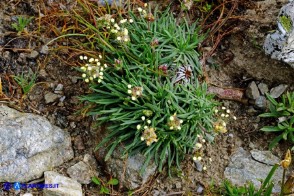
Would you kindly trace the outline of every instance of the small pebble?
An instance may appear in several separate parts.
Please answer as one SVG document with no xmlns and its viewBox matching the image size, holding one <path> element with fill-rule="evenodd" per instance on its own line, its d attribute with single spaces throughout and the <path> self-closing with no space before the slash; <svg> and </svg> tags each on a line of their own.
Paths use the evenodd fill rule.
<svg viewBox="0 0 294 196">
<path fill-rule="evenodd" d="M 49 47 L 47 45 L 43 45 L 41 48 L 40 53 L 43 54 L 48 54 L 49 52 Z"/>
<path fill-rule="evenodd" d="M 33 50 L 34 51 L 31 51 L 30 55 L 27 57 L 30 59 L 36 59 L 38 57 L 39 53 L 37 51 Z"/>
<path fill-rule="evenodd" d="M 200 185 L 199 184 L 196 190 L 196 191 L 198 194 L 202 194 L 204 190 L 204 187 Z"/>
</svg>

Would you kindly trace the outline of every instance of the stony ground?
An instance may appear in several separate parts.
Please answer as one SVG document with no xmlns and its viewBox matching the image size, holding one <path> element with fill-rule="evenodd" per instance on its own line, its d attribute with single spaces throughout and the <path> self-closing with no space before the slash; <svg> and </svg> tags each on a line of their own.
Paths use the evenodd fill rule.
<svg viewBox="0 0 294 196">
<path fill-rule="evenodd" d="M 84 115 L 82 109 L 86 104 L 79 101 L 78 96 L 85 94 L 88 90 L 74 66 L 73 61 L 68 61 L 68 53 L 67 49 L 59 50 L 49 49 L 45 47 L 46 42 L 51 39 L 39 33 L 38 20 L 28 26 L 27 32 L 20 35 L 13 31 L 11 24 L 15 22 L 16 16 L 21 15 L 38 16 L 39 13 L 45 14 L 48 7 L 59 9 L 62 5 L 48 1 L 44 2 L 34 1 L 11 1 L 5 0 L 0 2 L 0 76 L 5 96 L 0 97 L 0 102 L 8 105 L 21 111 L 30 112 L 46 117 L 53 124 L 70 133 L 74 152 L 74 159 L 53 170 L 66 175 L 66 168 L 83 159 L 85 154 L 95 155 L 93 150 L 97 144 L 97 131 L 93 126 L 93 119 Z M 223 38 L 214 54 L 208 59 L 213 62 L 218 65 L 216 69 L 210 66 L 206 67 L 207 80 L 210 85 L 225 88 L 239 89 L 244 93 L 251 82 L 258 84 L 263 83 L 270 89 L 281 84 L 288 85 L 288 90 L 293 91 L 294 85 L 293 69 L 264 55 L 262 48 L 264 38 L 269 31 L 275 28 L 275 19 L 280 8 L 286 1 L 250 1 L 239 9 L 240 18 L 235 25 L 236 33 L 232 32 L 229 36 Z M 208 191 L 213 182 L 216 184 L 221 183 L 224 178 L 224 171 L 229 162 L 230 157 L 239 146 L 248 150 L 252 149 L 267 150 L 269 140 L 275 136 L 265 134 L 259 131 L 267 122 L 258 117 L 263 108 L 256 107 L 256 103 L 244 95 L 248 102 L 223 100 L 223 105 L 231 110 L 233 115 L 237 117 L 236 121 L 231 121 L 228 132 L 218 136 L 215 142 L 211 145 L 207 145 L 206 152 L 205 150 L 207 171 L 196 167 L 190 155 L 182 164 L 183 172 L 175 171 L 174 177 L 170 178 L 164 173 L 156 175 L 143 187 L 138 191 L 138 195 L 187 195 L 188 193 L 192 195 L 203 194 L 203 188 Z M 13 79 L 15 75 L 28 74 L 37 73 L 36 83 L 30 92 L 24 96 L 21 89 Z M 89 195 L 98 195 L 99 190 L 95 184 L 83 185 L 84 194 Z M 272 152 L 280 158 L 288 147 L 288 143 L 284 143 Z M 104 171 L 103 165 L 98 165 L 101 179 L 106 179 L 111 175 Z M 9 192 L 2 192 L 7 195 L 16 195 L 21 193 Z M 118 195 L 122 195 L 127 190 L 121 189 Z M 38 191 L 34 191 L 36 195 L 43 195 Z M 208 44 L 206 48 L 213 47 Z"/>
</svg>

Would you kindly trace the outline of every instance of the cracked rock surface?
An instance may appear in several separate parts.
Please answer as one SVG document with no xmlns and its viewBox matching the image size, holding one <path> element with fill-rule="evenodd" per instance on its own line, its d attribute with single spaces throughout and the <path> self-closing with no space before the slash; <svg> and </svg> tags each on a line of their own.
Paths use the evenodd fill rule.
<svg viewBox="0 0 294 196">
<path fill-rule="evenodd" d="M 27 182 L 34 179 L 39 178 L 43 175 L 44 171 L 51 170 L 53 167 L 58 166 L 67 161 L 73 158 L 74 154 L 71 145 L 71 139 L 69 134 L 56 126 L 50 124 L 48 120 L 44 117 L 28 113 L 22 113 L 3 105 L 0 105 L 0 174 L 0 182 Z"/>
</svg>

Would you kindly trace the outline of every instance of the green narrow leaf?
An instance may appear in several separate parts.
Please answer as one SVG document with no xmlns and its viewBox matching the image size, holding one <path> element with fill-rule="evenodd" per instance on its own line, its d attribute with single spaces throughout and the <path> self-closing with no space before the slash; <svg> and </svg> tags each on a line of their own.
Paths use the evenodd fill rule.
<svg viewBox="0 0 294 196">
<path fill-rule="evenodd" d="M 263 191 L 267 186 L 269 184 L 272 177 L 279 166 L 278 162 L 277 164 L 274 165 L 271 170 L 268 174 L 266 178 L 262 184 L 258 192 L 260 195 Z"/>
<path fill-rule="evenodd" d="M 278 127 L 276 126 L 275 126 L 266 126 L 260 129 L 261 130 L 267 132 L 277 132 L 282 130 Z"/>
<path fill-rule="evenodd" d="M 271 97 L 267 92 L 266 95 L 266 96 L 273 105 L 277 106 L 278 104 L 277 100 L 276 102 L 275 99 Z"/>
<path fill-rule="evenodd" d="M 280 135 L 271 141 L 269 145 L 269 149 L 272 150 L 272 148 L 276 146 L 279 141 L 283 138 L 283 134 Z"/>
</svg>

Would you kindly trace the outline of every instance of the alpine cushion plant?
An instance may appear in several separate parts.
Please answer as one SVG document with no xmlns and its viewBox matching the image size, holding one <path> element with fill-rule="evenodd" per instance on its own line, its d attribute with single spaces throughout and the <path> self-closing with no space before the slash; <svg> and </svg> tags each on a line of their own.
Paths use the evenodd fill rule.
<svg viewBox="0 0 294 196">
<path fill-rule="evenodd" d="M 154 158 L 159 167 L 160 172 L 167 157 L 168 168 L 175 162 L 179 166 L 181 161 L 187 153 L 191 152 L 198 140 L 197 135 L 204 135 L 209 134 L 213 127 L 213 109 L 216 105 L 212 100 L 212 96 L 206 94 L 206 85 L 194 84 L 174 84 L 168 80 L 162 82 L 158 81 L 156 77 L 147 77 L 140 73 L 134 74 L 127 70 L 125 75 L 119 75 L 113 72 L 104 74 L 104 79 L 100 84 L 92 85 L 91 89 L 94 93 L 87 95 L 81 99 L 95 104 L 95 106 L 89 114 L 99 116 L 97 120 L 99 124 L 108 123 L 108 135 L 98 146 L 98 148 L 108 144 L 109 150 L 105 158 L 107 160 L 111 155 L 114 149 L 121 143 L 125 143 L 124 154 L 130 156 L 140 151 L 146 156 L 146 162 L 142 170 L 142 172 L 152 158 Z"/>
<path fill-rule="evenodd" d="M 107 146 L 108 150 L 105 159 L 109 159 L 115 149 L 120 143 L 124 145 L 123 156 L 130 156 L 141 151 L 147 158 L 142 169 L 142 173 L 152 158 L 159 167 L 160 172 L 166 162 L 169 168 L 175 163 L 178 167 L 186 154 L 192 152 L 199 139 L 199 135 L 211 138 L 214 134 L 213 129 L 214 117 L 214 109 L 217 103 L 213 100 L 213 96 L 206 93 L 207 85 L 199 83 L 197 77 L 201 72 L 200 65 L 196 48 L 204 36 L 200 35 L 196 23 L 190 24 L 185 20 L 179 21 L 169 14 L 168 10 L 161 13 L 156 10 L 153 14 L 139 7 L 136 12 L 131 12 L 124 18 L 108 16 L 100 18 L 95 26 L 78 16 L 78 21 L 88 29 L 83 32 L 91 31 L 98 36 L 93 41 L 97 49 L 101 51 L 102 57 L 97 60 L 83 56 L 79 59 L 89 61 L 81 67 L 83 79 L 90 84 L 91 93 L 80 98 L 92 105 L 89 115 L 97 115 L 97 125 L 108 124 L 108 134 L 96 148 Z M 101 66 L 104 62 L 105 66 L 101 75 Z"/>
</svg>

